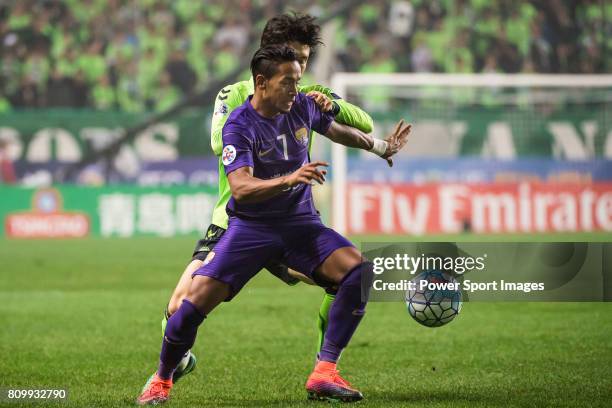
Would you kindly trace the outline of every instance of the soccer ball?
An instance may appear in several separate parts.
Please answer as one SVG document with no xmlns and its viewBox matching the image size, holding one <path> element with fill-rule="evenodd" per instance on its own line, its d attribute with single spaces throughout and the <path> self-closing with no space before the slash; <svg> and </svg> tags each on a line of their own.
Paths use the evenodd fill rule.
<svg viewBox="0 0 612 408">
<path fill-rule="evenodd" d="M 438 327 L 446 324 L 453 320 L 461 310 L 462 304 L 462 294 L 457 285 L 457 290 L 433 289 L 425 287 L 421 289 L 420 282 L 423 281 L 434 283 L 457 283 L 457 280 L 448 273 L 434 270 L 422 272 L 411 280 L 417 285 L 415 290 L 408 290 L 406 293 L 406 302 L 409 314 L 419 323 L 428 327 Z"/>
</svg>

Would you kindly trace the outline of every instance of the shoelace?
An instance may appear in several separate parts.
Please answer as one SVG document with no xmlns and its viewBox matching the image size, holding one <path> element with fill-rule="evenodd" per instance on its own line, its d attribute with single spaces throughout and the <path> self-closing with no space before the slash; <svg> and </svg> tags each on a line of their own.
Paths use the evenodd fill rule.
<svg viewBox="0 0 612 408">
<path fill-rule="evenodd" d="M 347 381 L 343 379 L 340 375 L 338 370 L 336 370 L 332 372 L 332 380 L 335 382 L 347 387 L 352 388 L 351 384 Z"/>
<path fill-rule="evenodd" d="M 167 387 L 163 382 L 159 381 L 153 381 L 147 393 L 147 395 L 153 395 L 157 394 L 162 391 L 164 391 Z"/>
</svg>

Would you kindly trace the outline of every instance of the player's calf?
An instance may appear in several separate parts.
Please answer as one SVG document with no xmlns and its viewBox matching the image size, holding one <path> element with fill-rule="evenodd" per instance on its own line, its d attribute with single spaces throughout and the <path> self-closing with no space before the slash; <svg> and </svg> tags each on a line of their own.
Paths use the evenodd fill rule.
<svg viewBox="0 0 612 408">
<path fill-rule="evenodd" d="M 329 319 L 329 312 L 334 300 L 337 293 L 337 289 L 331 288 L 326 288 L 324 297 L 320 306 L 318 316 L 317 322 L 317 326 L 319 333 L 318 341 L 317 346 L 317 355 L 316 360 L 318 361 L 319 357 L 319 353 L 322 347 L 325 336 L 327 330 Z"/>
<path fill-rule="evenodd" d="M 185 354 L 194 345 L 198 327 L 202 323 L 206 316 L 201 312 L 189 301 L 185 300 L 177 312 L 171 316 L 166 327 L 160 358 L 160 365 L 158 371 L 158 376 L 164 380 L 171 379 L 175 369 Z"/>
<path fill-rule="evenodd" d="M 173 374 L 172 379 L 173 383 L 175 383 L 184 376 L 194 371 L 197 363 L 197 359 L 195 355 L 189 349 L 183 356 L 179 362 Z M 162 321 L 162 340 L 164 337 L 166 328 L 168 320 L 171 316 L 167 307 L 164 311 L 164 315 Z M 145 389 L 156 374 L 155 372 L 149 379 L 145 385 Z"/>
<path fill-rule="evenodd" d="M 319 360 L 314 370 L 309 377 L 306 386 L 309 399 L 336 400 L 346 402 L 360 401 L 364 396 L 341 377 L 336 369 L 336 364 L 342 351 L 346 347 L 364 315 L 369 293 L 369 282 L 372 272 L 372 264 L 367 261 L 356 266 L 347 273 L 340 283 L 337 294 L 329 312 L 329 322 L 319 354 Z"/>
<path fill-rule="evenodd" d="M 364 315 L 368 297 L 370 284 L 362 288 L 362 281 L 370 278 L 372 271 L 372 263 L 365 262 L 358 265 L 348 272 L 340 283 L 337 294 L 330 309 L 328 325 L 323 343 L 319 355 L 319 359 L 323 361 L 336 362 L 338 359 L 342 350 L 346 347 Z"/>
</svg>

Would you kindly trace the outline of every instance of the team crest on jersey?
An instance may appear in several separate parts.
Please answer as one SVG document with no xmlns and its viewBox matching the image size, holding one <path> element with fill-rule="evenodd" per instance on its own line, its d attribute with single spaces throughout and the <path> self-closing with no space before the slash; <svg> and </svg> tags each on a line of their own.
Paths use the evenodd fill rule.
<svg viewBox="0 0 612 408">
<path fill-rule="evenodd" d="M 213 251 L 209 252 L 205 259 L 203 263 L 203 265 L 208 265 L 213 259 L 215 255 L 215 253 L 216 252 Z"/>
<path fill-rule="evenodd" d="M 235 147 L 232 145 L 228 145 L 223 148 L 222 155 L 222 163 L 227 166 L 228 165 L 232 163 L 235 159 L 237 155 Z"/>
<path fill-rule="evenodd" d="M 304 146 L 308 146 L 308 133 L 307 129 L 303 127 L 295 131 L 295 137 L 299 143 L 300 143 Z"/>
</svg>

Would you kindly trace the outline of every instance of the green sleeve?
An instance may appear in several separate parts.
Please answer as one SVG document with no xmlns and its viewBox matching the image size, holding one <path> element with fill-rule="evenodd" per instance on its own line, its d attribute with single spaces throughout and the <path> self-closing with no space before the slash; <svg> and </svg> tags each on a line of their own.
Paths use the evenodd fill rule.
<svg viewBox="0 0 612 408">
<path fill-rule="evenodd" d="M 240 82 L 235 84 L 224 87 L 217 95 L 215 100 L 214 111 L 212 118 L 211 133 L 211 146 L 213 151 L 216 156 L 220 156 L 223 148 L 222 131 L 224 125 L 231 112 L 237 107 L 244 103 L 246 97 L 243 97 L 244 89 L 243 83 Z"/>
<path fill-rule="evenodd" d="M 319 85 L 308 86 L 300 87 L 299 91 L 303 93 L 307 93 L 314 90 L 323 93 L 337 103 L 340 109 L 339 113 L 336 116 L 336 121 L 343 124 L 356 128 L 366 133 L 370 133 L 373 129 L 373 121 L 370 115 L 358 107 L 344 100 L 337 95 L 329 88 Z"/>
<path fill-rule="evenodd" d="M 340 110 L 335 119 L 340 123 L 356 128 L 366 133 L 372 132 L 373 128 L 373 121 L 370 115 L 358 107 L 342 99 L 336 99 L 335 101 L 340 108 Z"/>
</svg>

